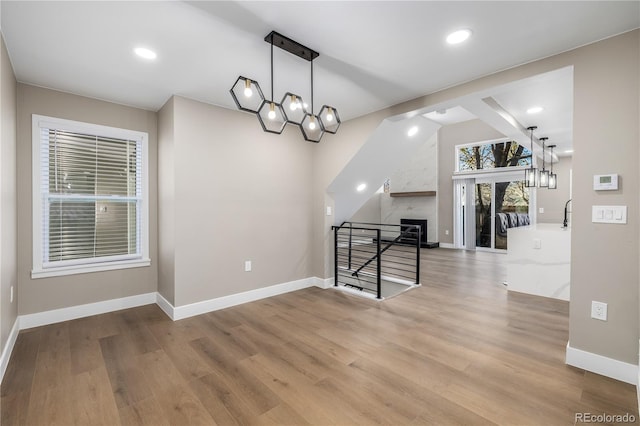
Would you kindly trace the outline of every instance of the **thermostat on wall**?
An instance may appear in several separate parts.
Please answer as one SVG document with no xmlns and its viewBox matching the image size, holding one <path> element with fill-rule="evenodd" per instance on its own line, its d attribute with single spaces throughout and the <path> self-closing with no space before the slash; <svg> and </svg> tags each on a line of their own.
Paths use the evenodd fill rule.
<svg viewBox="0 0 640 426">
<path fill-rule="evenodd" d="M 594 175 L 593 188 L 595 190 L 618 190 L 618 174 L 607 174 L 605 175 Z"/>
</svg>

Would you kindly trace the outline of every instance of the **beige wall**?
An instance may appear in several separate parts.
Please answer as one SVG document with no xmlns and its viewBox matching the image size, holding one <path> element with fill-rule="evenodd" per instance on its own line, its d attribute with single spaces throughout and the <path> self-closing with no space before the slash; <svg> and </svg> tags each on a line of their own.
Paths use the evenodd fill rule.
<svg viewBox="0 0 640 426">
<path fill-rule="evenodd" d="M 0 36 L 0 192 L 0 289 L 0 353 L 4 350 L 8 337 L 17 317 L 17 288 L 15 288 L 14 301 L 10 303 L 10 286 L 16 286 L 17 272 L 17 240 L 16 225 L 17 221 L 16 192 L 16 82 L 13 70 L 7 52 L 3 37 Z"/>
<path fill-rule="evenodd" d="M 159 206 L 158 217 L 158 244 L 158 291 L 170 304 L 175 305 L 175 258 L 174 254 L 175 234 L 175 191 L 174 132 L 174 97 L 171 97 L 158 113 L 158 202 Z"/>
<path fill-rule="evenodd" d="M 564 207 L 566 202 L 571 198 L 570 193 L 570 180 L 572 164 L 572 157 L 560 157 L 558 162 L 554 163 L 553 168 L 558 177 L 558 182 L 557 189 L 553 190 L 538 188 L 537 191 L 536 203 L 538 209 L 543 208 L 545 213 L 537 212 L 536 218 L 538 223 L 563 223 L 564 217 Z M 571 204 L 568 209 L 571 211 Z M 569 214 L 569 222 L 571 217 Z"/>
<path fill-rule="evenodd" d="M 166 170 L 165 151 L 161 151 L 160 174 L 168 173 L 174 176 L 173 196 L 163 196 L 160 209 L 164 212 L 173 208 L 173 224 L 168 224 L 163 220 L 159 233 L 164 234 L 166 225 L 174 234 L 173 247 L 162 247 L 163 256 L 173 251 L 175 270 L 175 307 L 304 278 L 311 277 L 312 192 L 312 157 L 316 144 L 305 142 L 297 128 L 288 125 L 282 135 L 264 133 L 254 115 L 226 109 L 179 97 L 173 97 L 173 170 Z M 251 260 L 253 272 L 244 272 L 244 260 Z M 161 114 L 163 121 L 171 114 Z M 167 188 L 159 188 L 163 195 Z"/>
<path fill-rule="evenodd" d="M 597 43 L 491 75 L 380 111 L 343 124 L 343 129 L 333 138 L 319 145 L 319 152 L 314 160 L 316 197 L 314 201 L 315 239 L 315 270 L 327 277 L 331 276 L 331 240 L 330 227 L 322 214 L 321 204 L 332 202 L 326 198 L 325 189 L 341 168 L 364 142 L 383 118 L 453 99 L 496 86 L 568 66 L 574 66 L 574 101 L 573 212 L 570 327 L 570 342 L 572 347 L 634 364 L 638 363 L 638 303 L 639 271 L 637 265 L 640 254 L 638 243 L 639 194 L 638 181 L 639 100 L 640 29 Z M 629 223 L 625 225 L 591 224 L 591 204 L 619 204 L 628 206 Z M 592 175 L 596 174 L 618 172 L 624 181 L 621 190 L 608 194 L 595 193 L 592 189 Z M 590 308 L 592 299 L 608 303 L 609 319 L 605 322 L 590 319 Z"/>
<path fill-rule="evenodd" d="M 638 208 L 639 179 L 638 168 L 639 122 L 640 30 L 625 34 L 566 54 L 574 63 L 574 130 L 572 225 L 572 249 L 570 323 L 570 340 L 573 347 L 600 354 L 634 364 L 638 363 L 638 288 L 639 280 L 637 262 L 639 257 L 638 222 L 640 215 Z M 626 225 L 595 224 L 591 222 L 591 205 L 628 205 L 628 220 Z M 593 174 L 618 173 L 622 181 L 621 190 L 604 193 L 592 190 Z M 590 318 L 591 300 L 608 302 L 608 322 L 597 321 Z"/>
<path fill-rule="evenodd" d="M 22 315 L 157 291 L 157 113 L 23 84 L 18 84 L 17 97 L 17 158 L 18 180 L 17 195 L 18 211 L 18 312 Z M 32 169 L 31 165 L 32 141 L 31 130 L 32 114 L 37 114 L 145 132 L 149 133 L 149 225 L 151 266 L 145 267 L 48 278 L 31 279 L 32 259 Z"/>
<path fill-rule="evenodd" d="M 439 144 L 438 149 L 438 211 L 439 223 L 438 236 L 441 243 L 453 244 L 454 233 L 453 222 L 453 182 L 452 178 L 455 168 L 455 146 L 465 144 L 498 139 L 505 136 L 480 120 L 472 120 L 445 126 L 440 129 L 438 135 Z M 449 235 L 446 235 L 446 230 L 449 230 Z"/>
</svg>

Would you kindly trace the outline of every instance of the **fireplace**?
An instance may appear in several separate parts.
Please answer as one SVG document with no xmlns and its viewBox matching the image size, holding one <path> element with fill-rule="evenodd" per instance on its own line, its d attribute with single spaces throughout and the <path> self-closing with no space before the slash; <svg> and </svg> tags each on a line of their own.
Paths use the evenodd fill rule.
<svg viewBox="0 0 640 426">
<path fill-rule="evenodd" d="M 415 239 L 417 235 L 411 235 L 413 232 L 417 233 L 417 230 L 402 226 L 403 225 L 417 225 L 421 227 L 420 243 L 421 247 L 427 247 L 428 243 L 427 234 L 427 229 L 428 219 L 401 219 L 401 226 L 402 231 L 408 230 L 410 235 L 402 242 L 411 243 L 415 243 Z"/>
</svg>

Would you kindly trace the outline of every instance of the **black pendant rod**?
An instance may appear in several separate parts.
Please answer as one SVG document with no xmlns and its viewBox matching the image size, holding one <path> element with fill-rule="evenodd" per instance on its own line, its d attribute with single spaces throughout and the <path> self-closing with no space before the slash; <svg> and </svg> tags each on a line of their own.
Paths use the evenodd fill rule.
<svg viewBox="0 0 640 426">
<path fill-rule="evenodd" d="M 530 138 L 531 158 L 531 166 L 530 168 L 534 169 L 533 164 L 534 157 L 533 148 L 533 131 L 537 129 L 537 126 L 531 126 L 526 129 L 530 130 Z"/>
<path fill-rule="evenodd" d="M 311 65 L 311 115 L 314 115 L 314 109 L 313 82 L 313 60 L 310 61 Z"/>
<path fill-rule="evenodd" d="M 271 101 L 273 104 L 273 85 L 274 87 L 273 80 L 273 38 L 271 38 Z"/>
</svg>

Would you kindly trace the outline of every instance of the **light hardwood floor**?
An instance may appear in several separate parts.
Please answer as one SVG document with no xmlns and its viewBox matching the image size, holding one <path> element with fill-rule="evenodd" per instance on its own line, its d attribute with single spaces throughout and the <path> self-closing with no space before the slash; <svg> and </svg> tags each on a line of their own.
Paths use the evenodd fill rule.
<svg viewBox="0 0 640 426">
<path fill-rule="evenodd" d="M 505 277 L 500 255 L 437 249 L 422 251 L 422 287 L 381 303 L 335 291 L 311 288 L 175 322 L 168 319 L 157 306 L 151 305 L 23 331 L 19 336 L 1 388 L 1 425 L 98 425 L 275 424 L 279 425 L 438 424 L 571 425 L 577 412 L 637 415 L 635 387 L 564 365 L 564 356 L 568 335 L 568 303 L 507 292 L 501 284 Z"/>
</svg>

